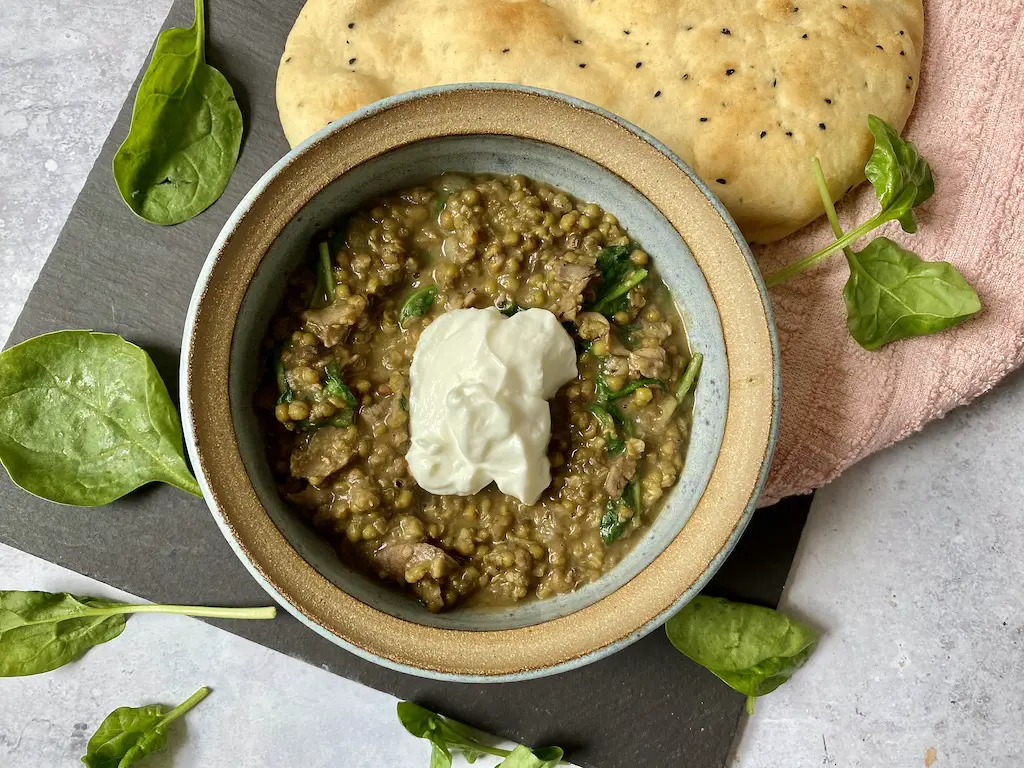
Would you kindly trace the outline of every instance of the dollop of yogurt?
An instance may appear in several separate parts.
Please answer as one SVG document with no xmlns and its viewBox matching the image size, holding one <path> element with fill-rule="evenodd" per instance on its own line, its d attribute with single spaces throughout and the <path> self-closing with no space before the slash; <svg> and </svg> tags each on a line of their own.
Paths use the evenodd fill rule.
<svg viewBox="0 0 1024 768">
<path fill-rule="evenodd" d="M 472 495 L 494 481 L 501 491 L 533 505 L 551 481 L 547 451 L 551 430 L 549 400 L 560 387 L 577 376 L 576 355 L 573 340 L 550 311 L 530 308 L 509 318 L 492 308 L 452 310 L 433 321 L 422 333 L 413 355 L 409 404 L 411 446 L 406 456 L 412 475 L 420 486 L 434 494 Z"/>
</svg>

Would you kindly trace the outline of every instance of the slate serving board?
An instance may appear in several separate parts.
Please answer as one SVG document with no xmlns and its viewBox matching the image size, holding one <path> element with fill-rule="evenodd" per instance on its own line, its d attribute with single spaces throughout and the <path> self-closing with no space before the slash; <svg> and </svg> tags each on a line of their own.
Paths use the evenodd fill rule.
<svg viewBox="0 0 1024 768">
<path fill-rule="evenodd" d="M 288 32 L 303 0 L 218 0 L 208 4 L 208 60 L 228 77 L 241 105 L 246 131 L 239 165 L 223 197 L 203 215 L 176 227 L 162 228 L 139 221 L 118 197 L 110 169 L 112 156 L 126 133 L 135 93 L 133 89 L 29 298 L 8 344 L 61 328 L 85 328 L 118 333 L 149 350 L 174 396 L 181 334 L 194 281 L 221 226 L 248 188 L 289 148 L 278 124 L 274 98 L 276 67 Z M 572 761 L 587 768 L 616 768 L 640 765 L 715 768 L 725 764 L 745 700 L 673 650 L 661 630 L 604 661 L 556 677 L 498 686 L 438 683 L 382 669 L 341 650 L 284 614 L 278 621 L 223 623 L 225 629 L 372 687 L 415 700 L 491 732 L 534 745 L 557 744 L 567 748 Z M 0 472 L 0 541 L 156 602 L 243 605 L 267 604 L 268 598 L 238 562 L 202 502 L 167 486 L 149 487 L 105 508 L 82 510 L 53 505 L 21 492 Z M 760 511 L 735 552 L 707 590 L 714 594 L 774 606 L 778 600 L 806 517 L 809 496 Z M 191 0 L 176 0 L 164 26 L 189 26 L 192 16 Z"/>
</svg>

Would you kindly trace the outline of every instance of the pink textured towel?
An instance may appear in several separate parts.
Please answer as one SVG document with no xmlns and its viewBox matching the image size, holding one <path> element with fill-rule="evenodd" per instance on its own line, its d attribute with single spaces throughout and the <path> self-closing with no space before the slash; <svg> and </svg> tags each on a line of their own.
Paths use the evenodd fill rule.
<svg viewBox="0 0 1024 768">
<path fill-rule="evenodd" d="M 925 51 L 918 101 L 904 133 L 931 164 L 937 188 L 934 197 L 918 209 L 919 233 L 906 236 L 894 223 L 880 231 L 928 260 L 949 260 L 974 287 L 982 301 L 983 312 L 963 326 L 933 336 L 896 342 L 872 353 L 862 350 L 847 333 L 842 289 L 849 273 L 841 253 L 818 268 L 771 290 L 782 350 L 783 399 L 779 441 L 762 504 L 821 486 L 860 459 L 891 444 L 988 390 L 1024 360 L 1024 59 L 1024 4 L 1019 0 L 934 0 L 926 3 Z M 756 256 L 766 274 L 828 243 L 831 233 L 824 218 L 784 241 L 758 249 Z M 845 230 L 870 217 L 877 209 L 872 187 L 865 184 L 838 207 Z"/>
</svg>

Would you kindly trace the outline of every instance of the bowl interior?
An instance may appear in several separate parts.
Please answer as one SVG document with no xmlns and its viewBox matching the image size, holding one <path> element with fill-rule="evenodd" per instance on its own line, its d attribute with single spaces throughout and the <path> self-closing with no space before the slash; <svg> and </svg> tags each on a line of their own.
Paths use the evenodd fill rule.
<svg viewBox="0 0 1024 768">
<path fill-rule="evenodd" d="M 319 191 L 281 231 L 262 259 L 248 287 L 235 322 L 229 365 L 230 408 L 242 461 L 261 504 L 292 547 L 325 578 L 360 602 L 410 622 L 448 629 L 497 630 L 524 627 L 571 614 L 603 598 L 635 577 L 677 537 L 707 487 L 723 441 L 729 395 L 729 371 L 721 319 L 707 282 L 683 239 L 665 216 L 634 187 L 604 167 L 568 149 L 538 141 L 503 135 L 477 135 L 434 138 L 410 143 L 362 163 Z M 659 514 L 625 558 L 599 580 L 573 593 L 508 608 L 461 608 L 442 614 L 431 614 L 411 598 L 344 565 L 331 546 L 280 499 L 266 459 L 264 438 L 252 404 L 261 365 L 261 341 L 284 293 L 287 277 L 306 255 L 308 243 L 315 234 L 382 193 L 415 184 L 445 172 L 521 174 L 555 186 L 615 214 L 631 236 L 649 252 L 681 312 L 691 348 L 704 354 L 705 362 L 695 394 L 693 427 L 683 472 Z"/>
</svg>

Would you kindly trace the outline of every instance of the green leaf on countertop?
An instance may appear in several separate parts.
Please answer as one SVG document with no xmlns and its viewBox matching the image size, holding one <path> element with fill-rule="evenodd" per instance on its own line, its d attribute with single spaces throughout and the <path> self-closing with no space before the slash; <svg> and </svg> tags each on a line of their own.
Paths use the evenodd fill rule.
<svg viewBox="0 0 1024 768">
<path fill-rule="evenodd" d="M 200 497 L 201 491 L 184 458 L 180 419 L 164 383 L 147 352 L 116 335 L 81 331 L 59 331 L 27 340 L 0 353 L 0 460 L 15 483 L 32 494 L 59 503 L 78 506 L 98 506 L 112 501 L 149 482 L 165 482 Z"/>
<path fill-rule="evenodd" d="M 242 116 L 231 87 L 223 75 L 205 62 L 205 24 L 203 0 L 194 0 L 195 18 L 192 27 L 167 29 L 159 35 L 152 58 L 140 84 L 134 106 L 129 134 L 113 158 L 113 175 L 120 194 L 128 206 L 141 218 L 156 224 L 169 225 L 184 222 L 206 209 L 221 196 L 236 165 L 243 132 Z"/>
<path fill-rule="evenodd" d="M 166 613 L 217 618 L 244 619 L 272 619 L 276 614 L 276 608 L 218 608 L 147 604 L 139 605 L 118 603 L 98 598 L 73 596 L 67 593 L 5 590 L 0 592 L 0 677 L 26 676 L 51 671 L 77 659 L 92 647 L 106 642 L 120 635 L 124 628 L 127 616 L 134 613 Z"/>
<path fill-rule="evenodd" d="M 854 339 L 865 349 L 872 350 L 899 339 L 936 333 L 968 320 L 980 311 L 981 305 L 977 294 L 953 266 L 946 262 L 927 262 L 886 237 L 878 237 L 861 251 L 849 253 L 847 257 L 851 272 L 843 292 L 848 314 L 848 328 Z"/>
<path fill-rule="evenodd" d="M 666 634 L 676 649 L 696 663 L 706 668 L 735 690 L 751 698 L 770 693 L 788 680 L 796 670 L 804 664 L 817 644 L 818 634 L 814 629 L 772 609 L 713 597 L 697 596 L 666 623 Z M 748 712 L 753 705 L 748 700 Z"/>
<path fill-rule="evenodd" d="M 210 688 L 203 687 L 177 707 L 169 711 L 159 704 L 140 707 L 122 707 L 115 710 L 106 717 L 88 743 L 86 754 L 80 759 L 90 768 L 128 768 L 167 745 L 167 727 L 193 708 L 210 693 Z"/>
</svg>

